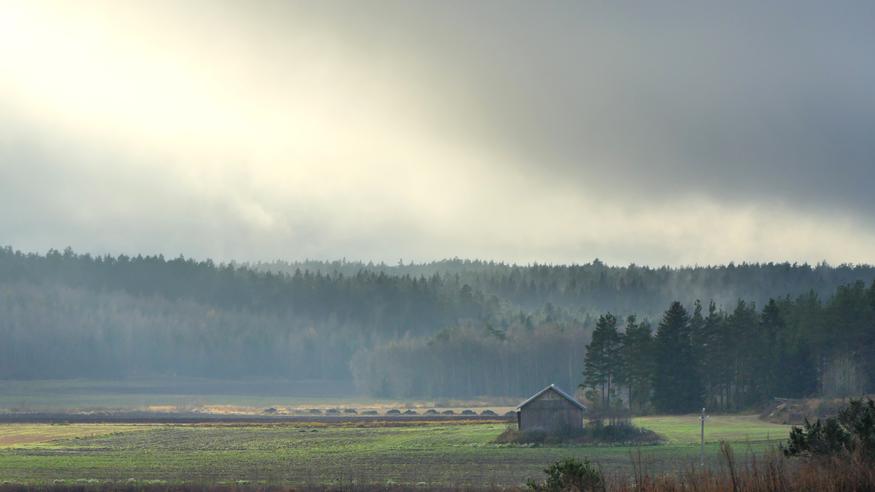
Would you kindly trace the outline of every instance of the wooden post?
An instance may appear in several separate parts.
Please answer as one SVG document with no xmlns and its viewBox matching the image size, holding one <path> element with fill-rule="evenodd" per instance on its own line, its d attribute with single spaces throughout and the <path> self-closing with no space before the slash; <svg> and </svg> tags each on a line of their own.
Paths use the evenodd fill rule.
<svg viewBox="0 0 875 492">
<path fill-rule="evenodd" d="M 701 411 L 700 422 L 700 466 L 704 467 L 704 438 L 705 420 L 706 418 L 704 406 Z"/>
</svg>

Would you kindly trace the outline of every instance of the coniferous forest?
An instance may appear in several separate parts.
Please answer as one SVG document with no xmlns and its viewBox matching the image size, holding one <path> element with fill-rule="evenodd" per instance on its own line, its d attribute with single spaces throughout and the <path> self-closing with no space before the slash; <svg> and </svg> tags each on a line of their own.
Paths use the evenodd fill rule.
<svg viewBox="0 0 875 492">
<path fill-rule="evenodd" d="M 293 380 L 353 381 L 363 393 L 387 397 L 471 397 L 483 395 L 523 396 L 551 382 L 572 390 L 582 382 L 591 402 L 607 407 L 628 406 L 637 411 L 686 412 L 703 405 L 730 410 L 748 408 L 769 398 L 858 394 L 875 388 L 875 267 L 843 265 L 753 264 L 678 268 L 616 267 L 597 261 L 579 265 L 519 265 L 461 260 L 394 265 L 335 262 L 227 264 L 157 256 L 99 256 L 52 250 L 45 254 L 22 253 L 7 247 L 0 254 L 0 379 L 186 377 L 229 379 L 270 378 Z"/>
</svg>

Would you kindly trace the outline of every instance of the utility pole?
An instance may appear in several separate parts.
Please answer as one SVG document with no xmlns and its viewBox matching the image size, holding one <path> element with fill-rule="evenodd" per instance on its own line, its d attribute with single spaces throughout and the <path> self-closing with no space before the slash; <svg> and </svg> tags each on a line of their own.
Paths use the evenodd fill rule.
<svg viewBox="0 0 875 492">
<path fill-rule="evenodd" d="M 700 422 L 700 466 L 704 467 L 704 435 L 706 415 L 705 414 L 705 408 L 703 407 L 701 411 L 701 414 L 699 418 Z"/>
</svg>

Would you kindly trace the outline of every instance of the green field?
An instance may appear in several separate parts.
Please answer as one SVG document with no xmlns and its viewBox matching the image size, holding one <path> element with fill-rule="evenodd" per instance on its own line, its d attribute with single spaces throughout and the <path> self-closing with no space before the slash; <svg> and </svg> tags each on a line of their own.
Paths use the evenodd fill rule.
<svg viewBox="0 0 875 492">
<path fill-rule="evenodd" d="M 56 425 L 44 424 L 0 424 L 0 478 L 12 483 L 64 483 L 71 484 L 115 482 L 232 482 L 302 484 L 406 484 L 464 486 L 515 485 L 540 476 L 544 465 L 564 456 L 588 457 L 600 463 L 607 473 L 628 473 L 635 448 L 620 446 L 588 447 L 526 447 L 497 445 L 492 442 L 507 426 L 501 423 L 435 423 L 391 423 L 315 425 L 119 425 L 97 424 Z M 695 416 L 640 418 L 637 422 L 667 437 L 667 443 L 640 448 L 645 466 L 652 472 L 688 468 L 698 456 L 698 422 Z M 762 451 L 772 445 L 766 439 L 783 439 L 789 429 L 783 426 L 761 422 L 752 416 L 713 416 L 709 421 L 707 455 L 714 460 L 719 439 L 733 441 L 738 455 Z"/>
</svg>

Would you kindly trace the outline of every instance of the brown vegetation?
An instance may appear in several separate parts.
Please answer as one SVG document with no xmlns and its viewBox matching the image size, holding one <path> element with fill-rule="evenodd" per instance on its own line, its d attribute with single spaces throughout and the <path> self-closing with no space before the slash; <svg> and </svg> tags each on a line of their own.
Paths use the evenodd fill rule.
<svg viewBox="0 0 875 492">
<path fill-rule="evenodd" d="M 691 463 L 688 470 L 670 474 L 650 475 L 640 456 L 632 456 L 635 467 L 633 476 L 605 476 L 596 490 L 607 492 L 678 492 L 685 491 L 708 492 L 795 492 L 799 491 L 858 492 L 875 490 L 875 467 L 861 457 L 848 455 L 826 459 L 808 460 L 787 459 L 779 453 L 773 453 L 760 460 L 752 460 L 743 465 L 738 463 L 731 448 L 725 443 L 722 447 L 722 462 L 718 468 L 701 470 Z M 432 487 L 377 484 L 355 484 L 291 487 L 279 484 L 251 483 L 201 485 L 197 484 L 131 484 L 108 482 L 101 484 L 76 485 L 68 484 L 56 484 L 38 487 L 40 490 L 67 491 L 105 491 L 114 490 L 167 492 L 191 490 L 204 491 L 334 491 L 417 490 L 508 490 L 484 483 L 483 487 L 460 486 Z M 0 492 L 27 490 L 19 485 L 1 484 Z"/>
<path fill-rule="evenodd" d="M 789 459 L 774 451 L 760 460 L 753 459 L 742 465 L 737 462 L 731 447 L 724 443 L 721 447 L 722 462 L 718 469 L 697 470 L 693 465 L 689 470 L 665 475 L 649 475 L 639 458 L 632 457 L 635 464 L 635 475 L 630 478 L 617 477 L 609 478 L 606 490 L 620 492 L 649 492 L 682 491 L 712 492 L 741 491 L 759 492 L 820 491 L 875 491 L 875 469 L 870 461 L 857 454 L 805 460 Z"/>
<path fill-rule="evenodd" d="M 775 398 L 761 413 L 761 418 L 766 421 L 779 424 L 801 425 L 806 418 L 811 421 L 835 416 L 848 404 L 849 398 L 820 398 L 798 399 Z M 874 399 L 875 395 L 869 395 Z"/>
</svg>

